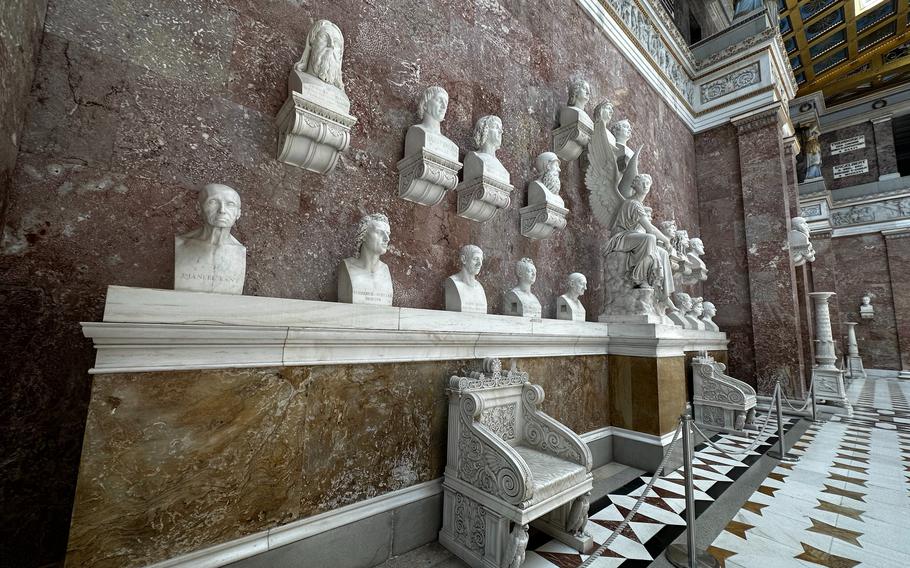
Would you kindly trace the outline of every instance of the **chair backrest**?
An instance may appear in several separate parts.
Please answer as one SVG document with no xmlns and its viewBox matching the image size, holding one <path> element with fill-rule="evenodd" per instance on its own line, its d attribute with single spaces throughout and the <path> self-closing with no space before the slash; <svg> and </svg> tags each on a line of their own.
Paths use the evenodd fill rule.
<svg viewBox="0 0 910 568">
<path fill-rule="evenodd" d="M 453 377 L 450 382 L 450 391 L 459 395 L 469 393 L 481 401 L 482 409 L 475 421 L 483 425 L 509 445 L 514 446 L 521 444 L 524 430 L 524 410 L 521 399 L 524 385 L 529 381 L 529 374 L 512 369 L 503 372 L 499 359 L 486 359 L 484 363 L 484 372 L 471 372 L 468 377 Z"/>
</svg>

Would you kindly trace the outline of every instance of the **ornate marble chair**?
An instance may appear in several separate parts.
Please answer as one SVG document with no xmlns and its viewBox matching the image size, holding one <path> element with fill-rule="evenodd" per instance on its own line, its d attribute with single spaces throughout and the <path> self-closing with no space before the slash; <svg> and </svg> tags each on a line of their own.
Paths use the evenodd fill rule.
<svg viewBox="0 0 910 568">
<path fill-rule="evenodd" d="M 528 374 L 513 369 L 503 373 L 499 359 L 485 359 L 483 372 L 473 372 L 467 377 L 452 376 L 449 382 L 449 406 L 447 460 L 443 485 L 444 495 L 443 525 L 439 535 L 440 543 L 474 568 L 517 568 L 523 562 L 529 523 L 582 552 L 591 552 L 594 540 L 584 532 L 593 480 L 591 454 L 586 444 L 571 430 L 538 409 L 545 396 L 542 388 L 529 382 Z"/>
<path fill-rule="evenodd" d="M 692 359 L 693 377 L 693 402 L 696 422 L 717 430 L 738 431 L 752 427 L 755 415 L 756 393 L 753 387 L 724 373 L 726 369 L 725 365 L 717 362 L 709 355 L 704 353 Z"/>
</svg>

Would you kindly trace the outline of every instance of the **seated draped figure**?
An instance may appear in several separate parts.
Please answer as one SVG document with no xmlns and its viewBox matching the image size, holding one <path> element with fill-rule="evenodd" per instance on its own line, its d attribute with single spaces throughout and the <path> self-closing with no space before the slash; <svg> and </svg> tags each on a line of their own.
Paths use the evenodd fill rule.
<svg viewBox="0 0 910 568">
<path fill-rule="evenodd" d="M 203 221 L 202 227 L 175 237 L 175 259 L 174 290 L 242 294 L 245 278 L 246 248 L 229 233 L 241 214 L 241 202 L 239 194 L 232 188 L 222 184 L 212 183 L 200 188 L 196 208 Z"/>
</svg>

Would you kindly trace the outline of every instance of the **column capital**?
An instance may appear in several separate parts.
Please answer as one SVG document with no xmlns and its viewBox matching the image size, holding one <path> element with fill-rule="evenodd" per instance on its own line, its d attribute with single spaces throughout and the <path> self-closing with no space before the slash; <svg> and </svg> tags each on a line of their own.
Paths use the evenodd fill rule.
<svg viewBox="0 0 910 568">
<path fill-rule="evenodd" d="M 773 126 L 779 129 L 782 125 L 787 123 L 787 119 L 781 115 L 781 105 L 775 102 L 773 105 L 757 111 L 743 115 L 731 118 L 731 121 L 737 130 L 737 134 L 741 136 L 758 130 L 766 127 Z"/>
</svg>

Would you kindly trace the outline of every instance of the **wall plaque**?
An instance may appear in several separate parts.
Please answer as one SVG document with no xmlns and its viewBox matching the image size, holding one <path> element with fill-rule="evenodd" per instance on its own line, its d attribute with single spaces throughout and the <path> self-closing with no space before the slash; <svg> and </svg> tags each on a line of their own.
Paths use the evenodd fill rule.
<svg viewBox="0 0 910 568">
<path fill-rule="evenodd" d="M 833 142 L 830 146 L 831 150 L 830 155 L 836 155 L 852 151 L 866 147 L 865 138 L 864 134 Z"/>
<path fill-rule="evenodd" d="M 833 178 L 838 179 L 854 175 L 865 173 L 869 171 L 868 160 L 865 159 L 861 160 L 833 166 Z"/>
</svg>

